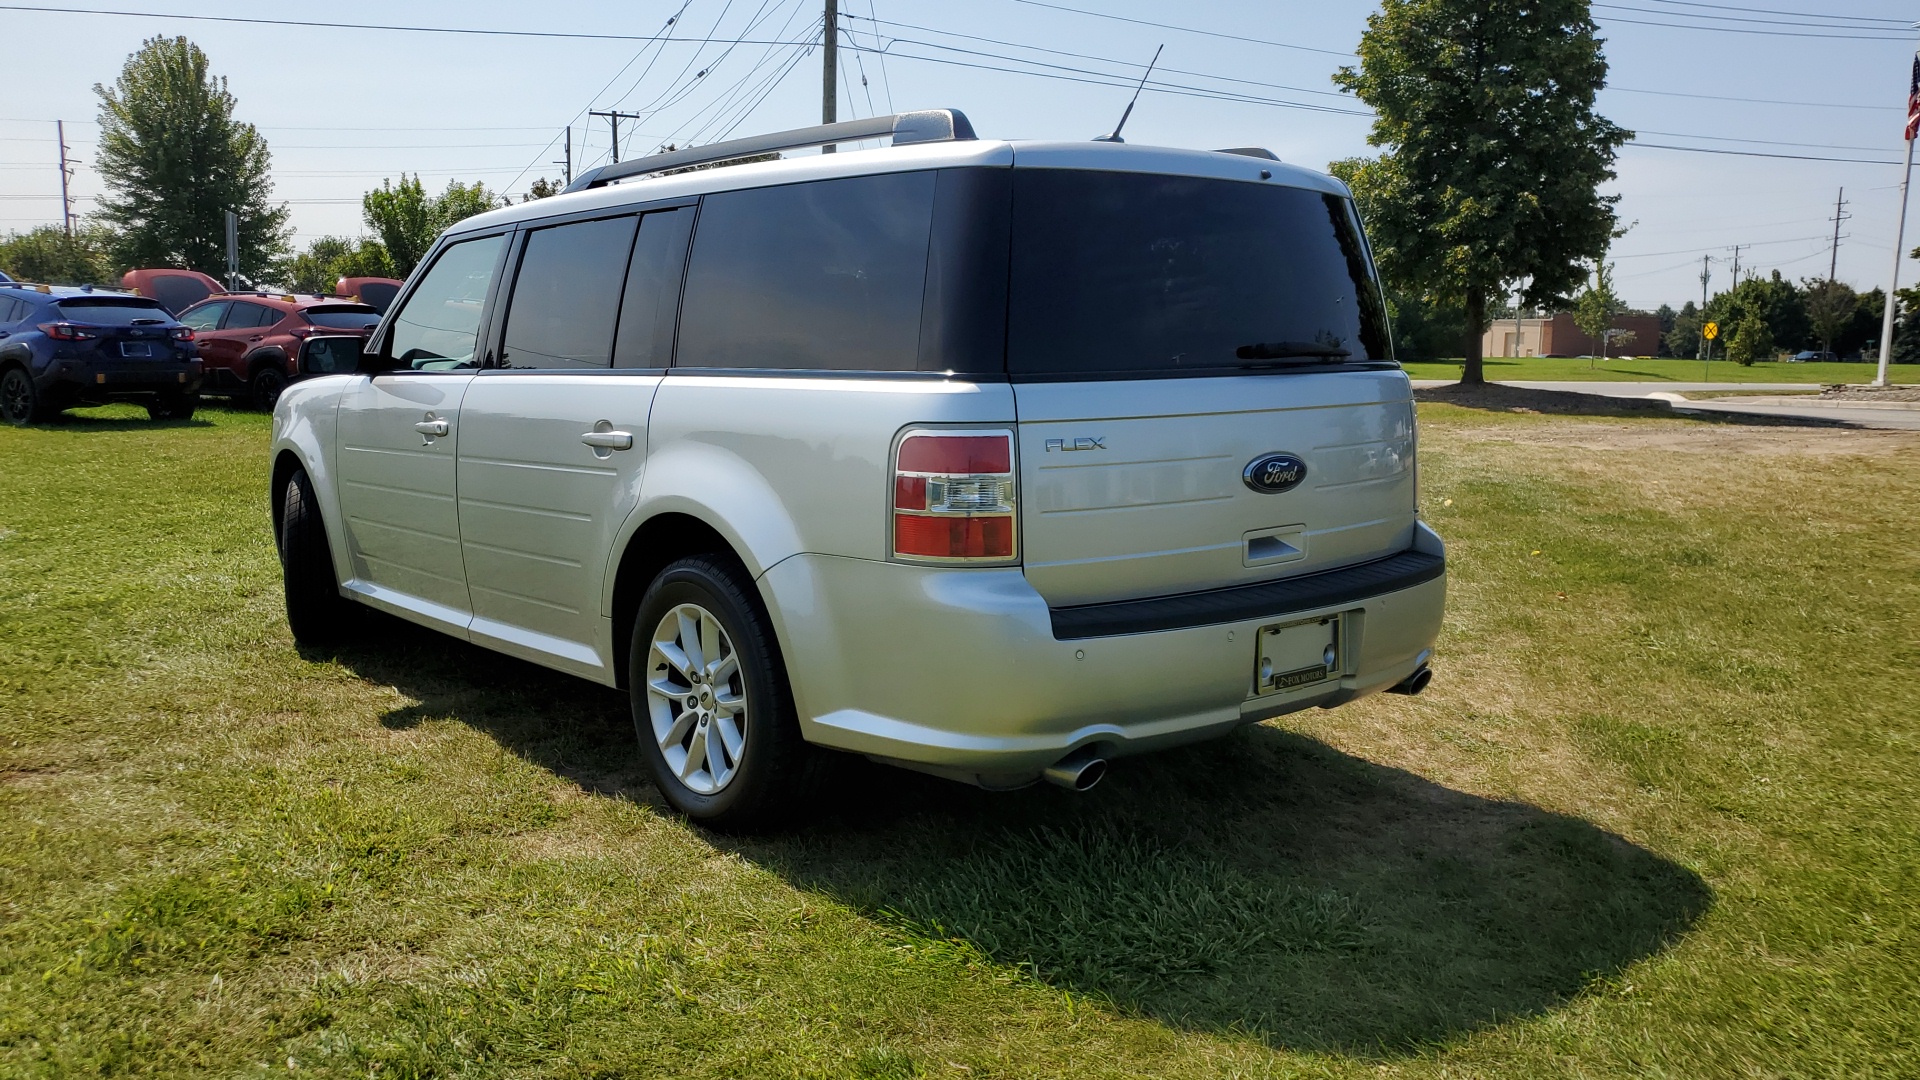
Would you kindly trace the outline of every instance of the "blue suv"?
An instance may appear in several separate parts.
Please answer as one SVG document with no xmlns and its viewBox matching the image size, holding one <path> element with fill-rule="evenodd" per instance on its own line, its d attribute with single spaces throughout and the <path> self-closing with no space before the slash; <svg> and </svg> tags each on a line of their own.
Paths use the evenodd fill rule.
<svg viewBox="0 0 1920 1080">
<path fill-rule="evenodd" d="M 191 418 L 197 404 L 203 368 L 192 333 L 154 299 L 81 287 L 55 287 L 0 282 L 0 421 L 19 426 L 45 419 L 64 409 L 120 401 L 142 403 L 155 420 Z"/>
</svg>

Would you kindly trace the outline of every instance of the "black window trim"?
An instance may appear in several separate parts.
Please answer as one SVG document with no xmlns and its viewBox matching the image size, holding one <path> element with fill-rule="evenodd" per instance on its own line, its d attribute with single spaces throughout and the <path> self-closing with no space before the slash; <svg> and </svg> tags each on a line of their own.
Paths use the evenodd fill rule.
<svg viewBox="0 0 1920 1080">
<path fill-rule="evenodd" d="M 416 266 L 382 317 L 380 326 L 368 341 L 367 354 L 382 363 L 377 371 L 368 372 L 369 376 L 414 375 L 436 376 L 473 371 L 477 369 L 418 369 L 394 367 L 389 351 L 395 320 L 392 316 L 403 309 L 426 276 L 420 267 L 431 267 L 452 245 L 504 236 L 507 240 L 498 256 L 483 307 L 476 348 L 485 345 L 482 367 L 493 358 L 493 324 L 496 320 L 496 308 L 507 256 L 512 253 L 515 229 L 507 226 L 457 233 L 443 234 Z"/>
</svg>

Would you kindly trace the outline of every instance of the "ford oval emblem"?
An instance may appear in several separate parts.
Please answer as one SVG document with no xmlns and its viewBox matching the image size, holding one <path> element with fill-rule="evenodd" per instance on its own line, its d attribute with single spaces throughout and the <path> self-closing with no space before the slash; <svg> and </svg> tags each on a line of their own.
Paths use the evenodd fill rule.
<svg viewBox="0 0 1920 1080">
<path fill-rule="evenodd" d="M 1248 464 L 1243 473 L 1243 480 L 1248 487 L 1257 492 L 1271 494 L 1283 492 L 1292 489 L 1303 481 L 1307 472 L 1307 466 L 1304 460 L 1294 455 L 1285 453 L 1275 453 L 1261 456 Z"/>
</svg>

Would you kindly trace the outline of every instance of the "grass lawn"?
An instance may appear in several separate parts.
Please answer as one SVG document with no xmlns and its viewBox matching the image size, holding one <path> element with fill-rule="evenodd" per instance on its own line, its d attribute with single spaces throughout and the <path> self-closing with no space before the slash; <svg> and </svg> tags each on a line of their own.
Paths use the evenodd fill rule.
<svg viewBox="0 0 1920 1080">
<path fill-rule="evenodd" d="M 1877 365 L 1858 363 L 1797 363 L 1766 362 L 1744 367 L 1724 360 L 1705 364 L 1697 360 L 1663 359 L 1590 361 L 1585 359 L 1546 358 L 1487 359 L 1483 362 L 1488 380 L 1545 381 L 1614 381 L 1838 384 L 1872 382 L 1877 372 Z M 1458 379 L 1462 364 L 1457 361 L 1404 364 L 1413 379 Z M 1897 364 L 1888 366 L 1890 383 L 1920 383 L 1920 365 Z"/>
<path fill-rule="evenodd" d="M 1920 559 L 1920 436 L 1738 426 L 1674 419 L 1575 419 L 1423 406 L 1422 499 L 1452 549 L 1450 612 L 1431 691 L 1261 724 L 1213 744 L 1120 764 L 1087 796 L 1043 788 L 999 796 L 873 766 L 851 768 L 835 803 L 800 832 L 751 840 L 707 835 L 665 813 L 644 778 L 621 696 L 429 634 L 377 623 L 354 648 L 303 656 L 286 635 L 265 514 L 265 417 L 210 409 L 192 423 L 158 426 L 123 408 L 0 436 L 0 1077 L 179 1075 L 658 1077 L 1910 1077 L 1920 1073 Z"/>
</svg>

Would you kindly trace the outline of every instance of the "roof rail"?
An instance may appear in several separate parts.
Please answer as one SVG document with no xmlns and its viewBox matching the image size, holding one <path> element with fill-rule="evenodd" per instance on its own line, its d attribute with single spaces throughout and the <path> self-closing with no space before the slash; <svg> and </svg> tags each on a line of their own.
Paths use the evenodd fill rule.
<svg viewBox="0 0 1920 1080">
<path fill-rule="evenodd" d="M 569 193 L 603 186 L 614 180 L 768 153 L 891 136 L 895 146 L 934 142 L 970 140 L 977 138 L 969 121 L 958 109 L 916 111 L 808 127 L 687 148 L 606 165 L 579 176 L 564 190 Z"/>
</svg>

